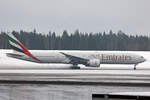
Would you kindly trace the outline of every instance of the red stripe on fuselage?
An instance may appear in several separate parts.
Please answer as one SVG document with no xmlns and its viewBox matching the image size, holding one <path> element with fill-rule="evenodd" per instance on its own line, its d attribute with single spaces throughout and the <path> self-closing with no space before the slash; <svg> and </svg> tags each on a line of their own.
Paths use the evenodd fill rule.
<svg viewBox="0 0 150 100">
<path fill-rule="evenodd" d="M 40 60 L 33 56 L 22 44 L 18 42 L 18 43 L 25 53 L 27 55 L 33 59 L 39 61 L 40 61 Z"/>
</svg>

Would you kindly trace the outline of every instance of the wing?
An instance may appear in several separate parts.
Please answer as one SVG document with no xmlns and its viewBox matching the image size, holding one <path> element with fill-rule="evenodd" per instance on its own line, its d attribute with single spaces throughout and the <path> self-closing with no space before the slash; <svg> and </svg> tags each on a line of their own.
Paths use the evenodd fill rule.
<svg viewBox="0 0 150 100">
<path fill-rule="evenodd" d="M 89 60 L 87 59 L 82 58 L 75 56 L 70 55 L 62 52 L 59 52 L 64 55 L 68 58 L 69 58 L 70 62 L 68 63 L 75 65 L 79 64 L 83 64 L 86 65 Z"/>
</svg>

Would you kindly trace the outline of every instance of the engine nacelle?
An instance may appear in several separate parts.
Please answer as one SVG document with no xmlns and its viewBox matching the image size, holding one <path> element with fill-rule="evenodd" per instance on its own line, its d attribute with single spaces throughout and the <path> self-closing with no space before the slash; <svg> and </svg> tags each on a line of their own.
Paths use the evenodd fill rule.
<svg viewBox="0 0 150 100">
<path fill-rule="evenodd" d="M 98 59 L 92 59 L 88 61 L 86 66 L 89 67 L 99 67 L 100 65 L 100 60 Z"/>
</svg>

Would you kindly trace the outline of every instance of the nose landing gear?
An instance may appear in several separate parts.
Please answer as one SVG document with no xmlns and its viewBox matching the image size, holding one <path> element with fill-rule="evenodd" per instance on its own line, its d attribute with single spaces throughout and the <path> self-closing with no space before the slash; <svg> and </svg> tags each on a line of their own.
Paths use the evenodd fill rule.
<svg viewBox="0 0 150 100">
<path fill-rule="evenodd" d="M 134 65 L 134 70 L 136 70 L 136 68 L 137 64 Z"/>
</svg>

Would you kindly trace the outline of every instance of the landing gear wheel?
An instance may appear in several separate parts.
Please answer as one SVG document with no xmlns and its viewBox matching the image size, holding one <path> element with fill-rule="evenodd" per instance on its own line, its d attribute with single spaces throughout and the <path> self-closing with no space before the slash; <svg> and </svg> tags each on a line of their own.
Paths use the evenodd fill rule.
<svg viewBox="0 0 150 100">
<path fill-rule="evenodd" d="M 74 65 L 73 64 L 72 69 L 80 69 L 80 67 L 76 65 Z"/>
</svg>

